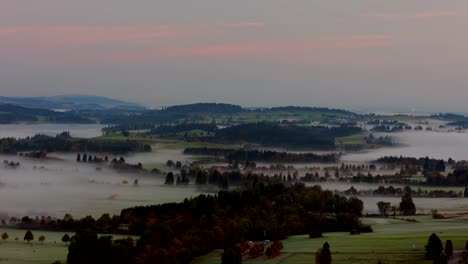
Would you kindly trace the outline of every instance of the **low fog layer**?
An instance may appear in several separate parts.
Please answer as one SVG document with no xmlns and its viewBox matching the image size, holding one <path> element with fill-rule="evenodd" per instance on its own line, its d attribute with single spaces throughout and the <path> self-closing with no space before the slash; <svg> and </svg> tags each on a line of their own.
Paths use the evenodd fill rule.
<svg viewBox="0 0 468 264">
<path fill-rule="evenodd" d="M 391 156 L 422 157 L 428 157 L 447 160 L 450 158 L 457 160 L 468 160 L 468 133 L 460 132 L 445 132 L 423 131 L 411 132 L 391 133 L 387 135 L 392 137 L 403 146 L 384 148 L 364 152 L 349 154 L 342 157 L 346 161 L 371 161 L 384 156 Z"/>
<path fill-rule="evenodd" d="M 121 209 L 139 205 L 145 205 L 183 200 L 183 198 L 194 196 L 199 193 L 193 188 L 175 187 L 168 187 L 163 185 L 164 177 L 158 176 L 143 176 L 138 174 L 118 173 L 107 167 L 107 164 L 94 164 L 78 163 L 73 160 L 55 161 L 34 160 L 12 156 L 0 155 L 0 160 L 7 160 L 21 163 L 20 167 L 13 169 L 0 167 L 0 212 L 3 216 L 46 215 L 61 217 L 66 213 L 70 213 L 77 218 L 88 215 L 99 216 L 104 213 L 119 214 Z M 132 186 L 135 179 L 139 181 L 138 186 Z M 101 166 L 102 171 L 95 170 Z"/>
</svg>

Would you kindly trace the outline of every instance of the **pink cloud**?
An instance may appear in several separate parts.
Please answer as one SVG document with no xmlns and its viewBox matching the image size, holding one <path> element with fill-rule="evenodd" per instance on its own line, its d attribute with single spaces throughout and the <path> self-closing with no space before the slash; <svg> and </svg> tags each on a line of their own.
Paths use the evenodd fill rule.
<svg viewBox="0 0 468 264">
<path fill-rule="evenodd" d="M 236 28 L 249 27 L 253 27 L 257 28 L 259 27 L 263 27 L 266 25 L 262 22 L 238 22 L 234 23 L 229 23 L 225 24 L 226 26 Z"/>
<path fill-rule="evenodd" d="M 102 27 L 63 26 L 52 26 L 14 27 L 0 27 L 0 38 L 4 41 L 27 43 L 31 44 L 31 48 L 38 48 L 49 49 L 64 48 L 78 46 L 116 44 L 149 44 L 154 43 L 163 38 L 172 38 L 189 33 L 176 28 L 172 28 L 164 25 L 145 25 L 143 26 L 124 26 Z"/>
<path fill-rule="evenodd" d="M 309 39 L 290 41 L 262 42 L 245 43 L 218 45 L 212 45 L 172 48 L 162 49 L 161 56 L 203 57 L 222 56 L 253 55 L 265 55 L 278 54 L 295 53 L 309 50 L 320 49 L 326 50 L 340 48 L 378 47 L 394 46 L 396 44 L 394 36 L 386 35 L 357 35 L 353 36 L 327 38 Z"/>
<path fill-rule="evenodd" d="M 15 61 L 29 61 L 49 63 L 133 63 L 153 61 L 175 58 L 203 58 L 246 59 L 277 60 L 284 61 L 293 58 L 301 58 L 303 54 L 329 54 L 350 52 L 354 49 L 385 47 L 398 45 L 400 38 L 395 36 L 379 34 L 371 35 L 353 35 L 349 36 L 295 39 L 279 39 L 270 41 L 250 39 L 232 43 L 228 38 L 224 38 L 222 34 L 231 34 L 227 29 L 219 32 L 216 24 L 210 25 L 157 25 L 123 26 L 102 27 L 64 26 L 0 27 L 0 58 Z M 236 27 L 259 27 L 264 24 L 260 22 L 240 22 L 229 25 Z M 212 32 L 219 34 L 217 38 L 211 38 L 206 36 L 213 36 Z"/>
<path fill-rule="evenodd" d="M 439 17 L 456 16 L 458 12 L 446 11 L 432 11 L 434 12 L 430 12 L 408 13 L 381 13 L 367 14 L 362 16 L 379 18 L 387 20 L 406 20 L 419 19 L 428 18 Z"/>
</svg>

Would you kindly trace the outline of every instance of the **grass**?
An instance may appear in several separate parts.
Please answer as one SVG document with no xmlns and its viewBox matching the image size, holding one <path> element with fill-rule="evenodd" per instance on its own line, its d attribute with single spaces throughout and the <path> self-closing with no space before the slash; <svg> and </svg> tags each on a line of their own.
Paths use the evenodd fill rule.
<svg viewBox="0 0 468 264">
<path fill-rule="evenodd" d="M 326 242 L 330 244 L 334 264 L 339 264 L 351 263 L 360 264 L 377 263 L 378 259 L 385 263 L 432 263 L 424 259 L 424 247 L 427 243 L 427 239 L 432 233 L 436 233 L 443 242 L 449 239 L 453 241 L 455 250 L 462 250 L 468 238 L 468 227 L 464 218 L 458 218 L 434 220 L 429 216 L 415 216 L 416 222 L 411 222 L 390 218 L 363 218 L 363 222 L 372 225 L 374 232 L 360 235 L 351 235 L 347 232 L 325 233 L 322 238 L 310 239 L 307 235 L 291 236 L 283 241 L 284 247 L 282 256 L 265 261 L 265 263 L 314 263 L 314 252 Z M 204 264 L 219 263 L 220 251 L 215 251 L 198 259 L 193 263 Z M 263 262 L 259 260 L 247 260 L 242 263 L 256 263 Z"/>
<path fill-rule="evenodd" d="M 354 135 L 343 137 L 336 138 L 336 141 L 337 145 L 341 145 L 345 147 L 348 146 L 356 147 L 360 147 L 363 149 L 373 149 L 377 148 L 382 147 L 382 145 L 374 144 L 369 144 L 365 142 L 366 133 L 360 133 Z"/>
<path fill-rule="evenodd" d="M 8 229 L 0 228 L 0 234 L 5 232 L 9 234 L 9 238 L 6 240 L 1 240 L 0 245 L 0 263 L 15 264 L 49 264 L 57 260 L 65 263 L 68 251 L 67 246 L 61 239 L 66 232 L 56 232 L 37 230 L 33 230 L 34 240 L 29 243 L 23 240 L 26 230 L 14 229 Z M 42 234 L 47 239 L 42 243 L 37 240 Z M 123 238 L 126 236 L 113 235 L 114 239 Z M 71 236 L 75 233 L 69 232 L 68 234 Z M 14 239 L 18 237 L 18 241 Z"/>
<path fill-rule="evenodd" d="M 334 252 L 332 255 L 332 263 L 337 264 L 370 264 L 376 263 L 380 260 L 386 264 L 397 264 L 401 263 L 416 264 L 429 264 L 433 262 L 424 259 L 424 253 L 420 252 L 407 252 L 373 253 L 364 254 L 360 253 L 338 253 Z M 288 263 L 301 264 L 308 264 L 315 263 L 315 254 L 311 252 L 312 253 L 284 253 L 281 255 L 271 259 L 266 259 L 262 258 L 251 260 L 243 260 L 243 263 L 255 263 L 278 264 Z M 219 264 L 221 251 L 215 251 L 193 262 L 193 264 Z"/>
<path fill-rule="evenodd" d="M 27 264 L 31 263 L 45 264 L 49 264 L 56 260 L 65 261 L 67 252 L 67 246 L 60 240 L 65 233 L 61 232 L 39 231 L 32 231 L 35 240 L 28 243 L 23 240 L 26 230 L 8 229 L 0 229 L 0 233 L 7 232 L 10 238 L 0 243 L 0 262 L 3 263 Z M 46 239 L 43 243 L 37 241 L 37 237 L 44 235 Z M 18 241 L 14 239 L 18 237 Z"/>
</svg>

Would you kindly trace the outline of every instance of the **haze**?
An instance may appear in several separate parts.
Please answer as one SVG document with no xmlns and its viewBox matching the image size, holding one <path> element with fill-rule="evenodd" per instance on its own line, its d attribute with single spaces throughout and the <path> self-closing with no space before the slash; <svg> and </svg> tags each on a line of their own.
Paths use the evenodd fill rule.
<svg viewBox="0 0 468 264">
<path fill-rule="evenodd" d="M 94 0 L 70 1 L 48 0 L 35 1 L 15 0 L 0 0 L 0 94 L 6 96 L 35 96 L 65 94 L 95 94 L 144 103 L 149 106 L 169 105 L 205 101 L 227 102 L 250 106 L 283 105 L 307 105 L 357 109 L 373 108 L 406 111 L 445 111 L 468 112 L 465 101 L 468 93 L 466 76 L 468 72 L 468 37 L 466 33 L 468 2 L 457 0 L 376 1 L 372 0 L 340 1 L 283 1 L 277 0 L 231 1 L 200 0 L 196 1 L 152 1 Z"/>
</svg>

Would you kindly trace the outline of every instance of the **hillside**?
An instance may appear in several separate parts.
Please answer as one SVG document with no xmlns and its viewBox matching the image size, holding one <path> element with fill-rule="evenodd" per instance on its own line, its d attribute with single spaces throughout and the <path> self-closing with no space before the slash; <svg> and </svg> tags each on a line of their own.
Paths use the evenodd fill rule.
<svg viewBox="0 0 468 264">
<path fill-rule="evenodd" d="M 15 105 L 9 104 L 0 104 L 0 124 L 23 123 L 34 123 L 38 122 L 51 123 L 92 123 L 93 121 L 89 119 L 83 117 L 72 111 L 68 112 L 58 112 L 50 110 L 45 109 L 33 108 L 27 108 Z"/>
<path fill-rule="evenodd" d="M 114 108 L 143 109 L 144 109 L 144 106 L 134 103 L 127 102 L 110 98 L 100 96 L 88 95 L 59 95 L 61 96 L 41 97 L 0 97 L 0 104 L 10 104 L 28 108 L 49 109 L 81 110 L 89 109 L 98 110 Z"/>
</svg>

